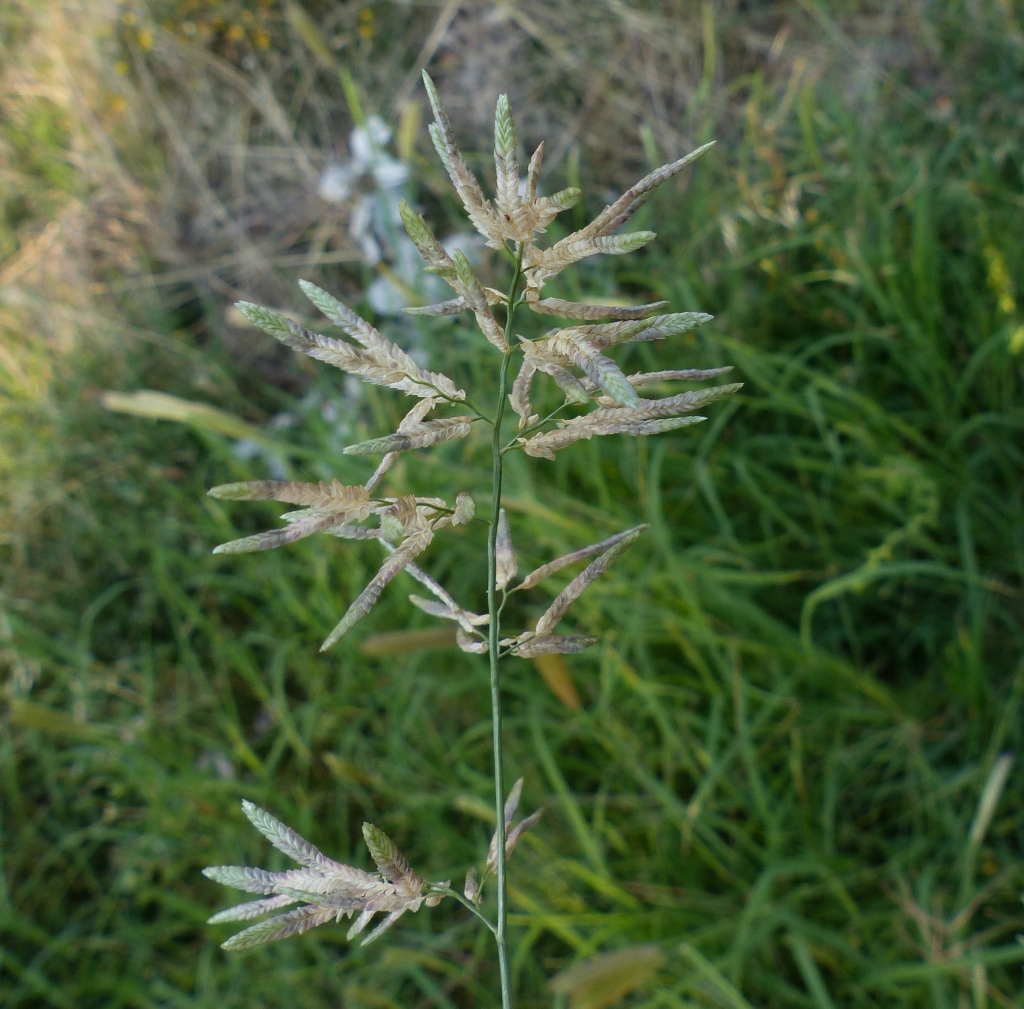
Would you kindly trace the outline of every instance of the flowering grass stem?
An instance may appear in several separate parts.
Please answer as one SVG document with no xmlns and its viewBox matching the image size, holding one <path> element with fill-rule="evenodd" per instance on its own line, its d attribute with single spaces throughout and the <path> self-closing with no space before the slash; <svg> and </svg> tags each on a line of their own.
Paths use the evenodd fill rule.
<svg viewBox="0 0 1024 1009">
<path fill-rule="evenodd" d="M 494 932 L 498 951 L 502 1009 L 511 1009 L 511 989 L 507 937 L 507 908 L 505 802 L 499 660 L 500 610 L 497 587 L 497 537 L 501 502 L 503 467 L 501 429 L 508 390 L 508 374 L 512 354 L 510 349 L 503 355 L 499 375 L 499 387 L 492 431 L 492 497 L 488 543 L 488 574 L 489 656 L 496 829 L 497 924 Z M 514 273 L 509 289 L 504 341 L 510 348 L 518 290 L 521 282 L 524 246 L 518 243 Z"/>
<path fill-rule="evenodd" d="M 377 872 L 333 861 L 266 811 L 248 802 L 242 806 L 255 828 L 302 867 L 277 873 L 253 867 L 215 866 L 206 871 L 209 878 L 262 897 L 214 915 L 213 923 L 272 916 L 227 939 L 224 948 L 241 949 L 297 934 L 330 921 L 354 917 L 348 938 L 361 935 L 375 915 L 384 915 L 361 942 L 373 942 L 405 914 L 452 896 L 489 927 L 497 946 L 502 1009 L 513 1009 L 508 926 L 507 861 L 523 834 L 538 824 L 541 809 L 516 820 L 524 779 L 505 790 L 500 659 L 578 653 L 598 641 L 591 633 L 559 633 L 558 627 L 573 602 L 639 536 L 641 525 L 544 563 L 512 584 L 520 569 L 502 499 L 504 453 L 518 448 L 531 457 L 553 459 L 559 449 L 600 434 L 657 434 L 705 419 L 688 414 L 740 388 L 735 384 L 642 400 L 635 387 L 669 379 L 701 380 L 728 369 L 661 371 L 628 376 L 604 352 L 634 340 L 660 340 L 710 320 L 705 313 L 650 314 L 663 304 L 620 309 L 539 298 L 544 284 L 568 266 L 596 254 L 622 255 L 650 242 L 653 232 L 614 234 L 660 185 L 701 152 L 654 171 L 621 196 L 586 227 L 542 250 L 534 242 L 554 217 L 580 199 L 575 187 L 539 197 L 536 186 L 543 144 L 531 158 L 524 192 L 521 188 L 514 125 L 506 95 L 498 98 L 495 122 L 496 200 L 489 202 L 458 149 L 433 81 L 423 76 L 436 121 L 430 128 L 435 147 L 473 224 L 492 248 L 506 251 L 514 265 L 506 294 L 484 285 L 460 248 L 449 254 L 420 215 L 404 202 L 398 210 L 410 239 L 432 270 L 450 285 L 458 297 L 422 310 L 437 316 L 471 311 L 485 341 L 501 355 L 493 417 L 484 414 L 455 379 L 430 371 L 337 298 L 308 281 L 299 282 L 308 299 L 348 340 L 325 336 L 267 308 L 243 301 L 237 308 L 248 320 L 287 346 L 373 384 L 395 389 L 416 400 L 394 433 L 347 446 L 346 454 L 383 456 L 365 485 L 264 480 L 225 484 L 209 491 L 214 498 L 278 502 L 299 507 L 284 514 L 285 526 L 221 544 L 217 554 L 270 550 L 320 532 L 352 540 L 377 539 L 388 554 L 379 570 L 350 605 L 320 648 L 329 649 L 371 611 L 387 585 L 405 570 L 433 597 L 409 596 L 418 609 L 457 624 L 456 645 L 465 652 L 488 655 L 496 828 L 481 874 L 470 868 L 462 894 L 413 872 L 406 857 L 380 827 L 365 822 L 362 832 Z M 470 492 L 458 491 L 453 505 L 434 496 L 378 495 L 377 488 L 402 452 L 425 449 L 468 436 L 480 418 L 491 425 L 491 496 L 487 549 L 487 615 L 471 612 L 414 562 L 442 529 L 469 526 L 478 508 Z M 563 587 L 532 626 L 502 639 L 500 622 L 509 592 L 531 589 L 557 571 L 590 562 Z M 572 321 L 534 339 L 515 339 L 514 327 L 519 306 Z M 530 394 L 537 374 L 552 378 L 566 399 L 543 416 Z M 478 906 L 483 884 L 495 875 L 497 912 L 493 923 Z M 506 444 L 502 428 L 507 408 L 518 414 L 517 434 Z M 472 415 L 430 416 L 436 408 L 470 409 Z M 558 416 L 567 406 L 592 408 L 566 420 Z M 514 383 L 509 376 L 516 351 L 522 364 Z"/>
</svg>

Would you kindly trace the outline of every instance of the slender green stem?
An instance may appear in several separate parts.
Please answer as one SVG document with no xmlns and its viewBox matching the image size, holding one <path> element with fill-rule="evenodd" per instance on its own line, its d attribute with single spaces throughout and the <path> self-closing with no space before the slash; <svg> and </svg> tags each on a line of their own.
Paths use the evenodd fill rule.
<svg viewBox="0 0 1024 1009">
<path fill-rule="evenodd" d="M 566 408 L 572 404 L 568 400 L 550 412 L 548 415 L 532 424 L 518 431 L 513 439 L 508 442 L 501 450 L 502 455 L 506 454 L 510 451 L 517 447 L 519 441 L 523 438 L 544 426 Z"/>
<path fill-rule="evenodd" d="M 464 906 L 481 921 L 491 932 L 496 934 L 496 926 L 482 913 L 478 907 L 461 894 L 449 886 L 438 883 L 428 883 L 427 886 L 428 891 L 438 892 L 455 899 Z"/>
<path fill-rule="evenodd" d="M 507 934 L 507 900 L 504 809 L 505 795 L 502 740 L 499 664 L 500 609 L 496 579 L 497 574 L 496 549 L 501 500 L 503 469 L 501 430 L 508 391 L 508 376 L 512 353 L 509 349 L 504 356 L 500 367 L 498 396 L 492 432 L 492 500 L 488 541 L 488 572 L 489 656 L 496 821 L 496 857 L 497 915 L 495 934 L 498 954 L 502 1004 L 502 1009 L 511 1009 L 512 1003 Z M 517 295 L 522 276 L 523 247 L 521 243 L 517 250 L 515 268 L 509 291 L 505 330 L 505 342 L 510 347 Z"/>
</svg>

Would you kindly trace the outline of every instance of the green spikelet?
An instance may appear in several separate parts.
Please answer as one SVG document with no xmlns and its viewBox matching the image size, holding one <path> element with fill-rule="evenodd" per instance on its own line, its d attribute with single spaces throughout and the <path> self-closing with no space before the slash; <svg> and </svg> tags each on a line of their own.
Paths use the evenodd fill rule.
<svg viewBox="0 0 1024 1009">
<path fill-rule="evenodd" d="M 291 336 L 291 331 L 288 319 L 281 315 L 261 306 L 245 301 L 238 301 L 235 306 L 248 321 L 268 334 L 278 339 Z"/>
<path fill-rule="evenodd" d="M 516 136 L 513 118 L 507 94 L 501 94 L 497 101 L 494 130 L 495 146 L 495 157 L 504 159 L 514 155 L 516 147 Z"/>
</svg>

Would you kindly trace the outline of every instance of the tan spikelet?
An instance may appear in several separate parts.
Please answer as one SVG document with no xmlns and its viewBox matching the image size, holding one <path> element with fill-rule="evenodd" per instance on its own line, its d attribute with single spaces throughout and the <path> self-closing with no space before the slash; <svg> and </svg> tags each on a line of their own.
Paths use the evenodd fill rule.
<svg viewBox="0 0 1024 1009">
<path fill-rule="evenodd" d="M 550 376 L 566 394 L 567 399 L 571 402 L 584 403 L 590 399 L 590 394 L 586 388 L 565 366 L 567 359 L 563 356 L 555 356 L 550 350 L 546 341 L 534 341 L 522 340 L 521 345 L 526 363 L 535 371 L 540 371 Z M 532 381 L 532 375 L 528 375 L 525 381 Z"/>
<path fill-rule="evenodd" d="M 207 492 L 212 497 L 229 500 L 267 500 L 319 508 L 335 508 L 342 512 L 368 502 L 370 497 L 364 487 L 343 485 L 335 479 L 327 483 L 308 483 L 268 480 L 227 484 L 213 487 Z"/>
<path fill-rule="evenodd" d="M 351 512 L 346 515 L 329 510 L 312 509 L 304 512 L 294 513 L 287 517 L 289 523 L 286 528 L 259 533 L 219 545 L 213 550 L 213 554 L 229 554 L 261 551 L 275 548 L 295 542 L 316 533 L 328 531 L 333 527 L 344 524 L 346 519 L 357 520 L 366 516 Z M 369 506 L 364 509 L 369 514 Z"/>
<path fill-rule="evenodd" d="M 636 420 L 647 420 L 671 417 L 696 410 L 727 396 L 734 394 L 743 387 L 743 383 L 733 383 L 702 389 L 691 390 L 661 399 L 641 399 L 637 408 L 633 410 L 613 405 L 602 406 L 594 410 L 584 418 L 573 419 L 591 419 L 597 422 L 626 422 Z"/>
<path fill-rule="evenodd" d="M 524 203 L 531 204 L 536 202 L 537 198 L 540 169 L 542 163 L 545 145 L 543 140 L 535 150 L 530 160 L 528 167 L 524 198 Z"/>
<path fill-rule="evenodd" d="M 489 247 L 504 248 L 504 233 L 500 217 L 485 198 L 479 183 L 466 164 L 453 138 L 451 125 L 432 80 L 424 70 L 423 79 L 434 116 L 435 122 L 429 129 L 436 150 L 473 225 L 486 240 Z"/>
<path fill-rule="evenodd" d="M 394 453 L 429 447 L 443 442 L 460 439 L 468 435 L 478 418 L 471 416 L 427 420 L 406 431 L 349 445 L 344 450 L 344 454 L 355 455 L 363 455 L 381 453 Z"/>
<path fill-rule="evenodd" d="M 703 381 L 718 377 L 733 370 L 732 365 L 709 369 L 679 369 L 654 372 L 636 373 L 626 376 L 631 384 L 636 388 L 659 383 L 673 381 Z"/>
<path fill-rule="evenodd" d="M 545 635 L 554 628 L 571 605 L 585 589 L 606 571 L 613 561 L 633 543 L 646 526 L 638 526 L 620 535 L 616 542 L 602 553 L 565 587 L 538 621 L 535 630 L 537 636 Z"/>
<path fill-rule="evenodd" d="M 564 555 L 539 567 L 526 576 L 523 580 L 513 591 L 527 590 L 532 588 L 551 575 L 566 567 L 603 553 L 613 548 L 626 538 L 638 534 L 648 527 L 644 524 L 614 535 L 604 540 Z"/>
<path fill-rule="evenodd" d="M 617 200 L 607 207 L 588 225 L 568 239 L 597 237 L 608 235 L 630 219 L 650 197 L 659 186 L 708 152 L 715 145 L 713 140 L 676 161 L 661 167 L 650 173 L 633 186 Z"/>
<path fill-rule="evenodd" d="M 498 97 L 494 126 L 494 157 L 496 173 L 495 196 L 495 206 L 497 213 L 503 217 L 505 222 L 503 236 L 518 241 L 526 241 L 531 238 L 532 230 L 528 228 L 523 212 L 523 204 L 519 192 L 519 167 L 516 149 L 516 137 L 513 119 L 507 96 L 503 94 Z"/>
<path fill-rule="evenodd" d="M 703 422 L 706 418 L 699 415 L 656 419 L 638 419 L 615 421 L 599 421 L 590 416 L 575 419 L 580 423 L 568 423 L 562 427 L 536 435 L 521 444 L 525 453 L 533 457 L 554 460 L 557 452 L 581 440 L 588 440 L 595 436 L 622 434 L 630 434 L 638 436 L 663 433 Z"/>
<path fill-rule="evenodd" d="M 399 213 L 404 227 L 426 264 L 425 271 L 438 274 L 447 280 L 453 277 L 455 272 L 455 265 L 448 253 L 436 238 L 424 219 L 403 199 L 399 204 Z"/>
<path fill-rule="evenodd" d="M 647 244 L 656 237 L 654 232 L 642 231 L 620 235 L 578 238 L 571 236 L 544 250 L 539 250 L 531 246 L 525 258 L 525 267 L 528 287 L 538 289 L 545 283 L 571 265 L 593 255 L 623 255 L 633 252 Z"/>
<path fill-rule="evenodd" d="M 433 531 L 427 528 L 405 540 L 385 561 L 376 575 L 352 604 L 321 646 L 321 652 L 326 651 L 372 610 L 385 586 L 429 545 L 433 537 Z"/>
<path fill-rule="evenodd" d="M 598 640 L 595 636 L 587 635 L 572 635 L 532 634 L 520 643 L 513 646 L 511 650 L 514 655 L 525 658 L 533 657 L 544 654 L 576 654 L 593 645 Z"/>
<path fill-rule="evenodd" d="M 473 312 L 478 325 L 486 338 L 494 347 L 503 353 L 507 353 L 509 349 L 503 332 L 491 313 L 488 304 L 487 292 L 477 277 L 463 252 L 456 248 L 453 257 L 456 268 L 455 284 L 468 306 Z"/>
<path fill-rule="evenodd" d="M 598 347 L 574 329 L 554 330 L 536 343 L 558 360 L 573 364 L 617 402 L 626 407 L 638 407 L 640 399 L 624 374 L 613 361 L 601 353 Z"/>
<path fill-rule="evenodd" d="M 360 349 L 339 340 L 323 336 L 291 321 L 289 336 L 280 338 L 282 343 L 306 355 L 333 365 L 369 383 L 390 387 L 418 397 L 441 397 L 454 401 L 464 400 L 467 394 L 445 375 L 428 372 L 418 367 L 411 358 L 388 341 L 384 341 L 393 351 L 382 346 L 369 350 Z"/>
<path fill-rule="evenodd" d="M 407 314 L 431 317 L 448 317 L 457 315 L 468 310 L 469 306 L 465 298 L 460 296 L 445 301 L 428 305 L 407 307 L 402 310 Z"/>
<path fill-rule="evenodd" d="M 539 314 L 579 320 L 592 321 L 609 318 L 623 320 L 633 320 L 646 318 L 669 303 L 662 301 L 636 306 L 619 306 L 577 303 L 557 298 L 548 298 L 540 299 L 535 290 L 527 293 L 526 304 L 531 310 Z"/>
<path fill-rule="evenodd" d="M 513 545 L 506 511 L 502 508 L 499 512 L 499 516 L 496 541 L 496 587 L 499 591 L 505 589 L 518 570 L 518 563 Z"/>
<path fill-rule="evenodd" d="M 539 420 L 539 415 L 534 413 L 530 397 L 532 389 L 533 379 L 537 372 L 536 367 L 528 360 L 524 358 L 513 384 L 512 390 L 509 396 L 509 403 L 513 410 L 520 417 L 519 430 Z"/>
</svg>

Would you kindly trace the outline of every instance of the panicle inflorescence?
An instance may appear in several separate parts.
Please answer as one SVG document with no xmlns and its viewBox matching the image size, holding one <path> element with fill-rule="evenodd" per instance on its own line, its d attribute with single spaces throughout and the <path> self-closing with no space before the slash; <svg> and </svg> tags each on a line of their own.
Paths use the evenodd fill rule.
<svg viewBox="0 0 1024 1009">
<path fill-rule="evenodd" d="M 241 807 L 249 820 L 274 846 L 303 867 L 280 872 L 240 866 L 219 866 L 206 868 L 203 873 L 212 880 L 247 892 L 271 895 L 227 909 L 209 918 L 210 923 L 249 920 L 294 904 L 301 905 L 253 925 L 222 943 L 224 949 L 242 949 L 298 934 L 332 919 L 337 921 L 358 914 L 347 935 L 350 940 L 364 931 L 374 914 L 383 913 L 386 917 L 363 939 L 363 945 L 375 940 L 407 911 L 417 911 L 421 905 L 434 906 L 444 897 L 440 892 L 429 892 L 424 880 L 412 872 L 404 856 L 380 828 L 365 822 L 362 834 L 379 872 L 372 873 L 328 859 L 313 845 L 255 804 L 244 800 Z"/>
<path fill-rule="evenodd" d="M 378 871 L 370 873 L 332 860 L 257 806 L 242 803 L 255 828 L 302 867 L 282 872 L 226 865 L 205 870 L 209 878 L 264 897 L 217 914 L 211 922 L 245 920 L 290 907 L 229 939 L 225 948 L 242 948 L 297 934 L 322 923 L 356 915 L 349 937 L 361 933 L 375 913 L 385 917 L 363 942 L 372 941 L 405 913 L 452 895 L 482 919 L 497 937 L 504 1009 L 511 1006 L 506 926 L 504 861 L 541 813 L 514 822 L 523 780 L 504 798 L 501 752 L 499 657 L 579 652 L 597 641 L 591 634 L 556 632 L 571 605 L 639 536 L 646 526 L 637 526 L 543 564 L 521 577 L 508 517 L 501 505 L 501 459 L 510 450 L 546 460 L 574 442 L 611 434 L 653 435 L 702 422 L 698 411 L 741 388 L 735 382 L 648 399 L 646 390 L 670 382 L 700 382 L 717 378 L 731 369 L 668 369 L 627 374 L 611 356 L 623 345 L 659 341 L 691 331 L 712 318 L 701 312 L 664 313 L 666 301 L 623 307 L 573 302 L 542 294 L 546 284 L 569 266 L 595 255 L 623 255 L 643 247 L 655 237 L 651 231 L 619 232 L 658 187 L 706 152 L 711 143 L 647 175 L 579 230 L 543 248 L 536 243 L 556 215 L 580 201 L 578 188 L 540 196 L 541 143 L 521 173 L 515 126 L 507 96 L 498 98 L 494 132 L 495 194 L 491 202 L 456 145 L 451 126 L 431 79 L 423 75 L 434 118 L 429 133 L 468 217 L 487 245 L 510 255 L 516 265 L 507 293 L 484 285 L 462 250 L 447 251 L 421 216 L 404 201 L 399 209 L 404 227 L 427 267 L 453 290 L 452 299 L 409 310 L 414 314 L 443 317 L 471 313 L 485 340 L 501 356 L 499 401 L 492 417 L 479 410 L 454 378 L 429 370 L 341 302 L 312 283 L 299 282 L 306 297 L 347 339 L 319 334 L 278 313 L 244 301 L 237 306 L 252 323 L 293 350 L 332 365 L 367 383 L 399 390 L 416 400 L 394 432 L 347 446 L 346 455 L 380 455 L 380 463 L 362 485 L 261 480 L 218 486 L 209 493 L 222 500 L 271 500 L 296 507 L 282 516 L 285 526 L 222 544 L 215 553 L 240 553 L 275 548 L 320 532 L 344 539 L 375 539 L 386 552 L 380 568 L 321 645 L 327 649 L 370 611 L 389 582 L 404 570 L 427 591 L 408 597 L 423 613 L 456 624 L 456 642 L 463 651 L 490 656 L 497 827 L 482 872 L 469 871 L 461 897 L 445 883 L 428 883 L 412 872 L 406 859 L 381 829 L 364 823 L 363 834 Z M 408 494 L 388 496 L 379 489 L 401 453 L 465 438 L 481 426 L 491 426 L 492 473 L 487 614 L 465 607 L 416 562 L 440 530 L 472 523 L 477 509 L 473 498 L 463 490 L 452 500 Z M 562 569 L 586 563 L 528 629 L 501 637 L 500 612 L 511 593 L 529 591 Z M 531 339 L 514 331 L 518 309 L 569 321 Z M 533 395 L 540 375 L 551 379 L 565 399 L 544 417 Z M 492 873 L 498 878 L 498 920 L 492 925 L 478 906 L 483 886 Z M 515 436 L 503 445 L 502 422 L 506 403 L 519 420 Z M 515 377 L 509 382 L 512 359 L 519 361 Z"/>
<path fill-rule="evenodd" d="M 581 192 L 573 187 L 548 196 L 538 195 L 543 143 L 533 152 L 524 179 L 520 170 L 515 127 L 507 96 L 498 97 L 494 128 L 495 198 L 490 201 L 456 145 L 450 122 L 430 77 L 423 77 L 435 120 L 429 129 L 437 151 L 469 218 L 489 246 L 517 254 L 523 290 L 506 294 L 484 285 L 461 250 L 446 251 L 421 215 L 403 201 L 400 208 L 402 223 L 431 271 L 453 288 L 454 299 L 409 310 L 415 314 L 447 316 L 471 312 L 485 339 L 502 355 L 518 354 L 522 359 L 507 401 L 520 420 L 514 447 L 537 458 L 554 459 L 558 451 L 580 440 L 611 434 L 649 435 L 699 423 L 705 419 L 694 412 L 741 388 L 733 383 L 657 399 L 642 398 L 638 390 L 658 382 L 711 380 L 729 369 L 667 370 L 627 375 L 607 353 L 625 344 L 655 341 L 682 334 L 712 319 L 702 312 L 656 314 L 666 302 L 621 307 L 578 303 L 540 295 L 545 284 L 568 266 L 592 255 L 629 253 L 651 241 L 653 232 L 616 233 L 661 185 L 710 149 L 711 143 L 647 175 L 581 229 L 542 249 L 535 242 L 557 214 L 578 202 Z M 301 289 L 320 312 L 352 341 L 324 336 L 266 308 L 244 302 L 237 307 L 255 325 L 294 350 L 337 367 L 367 383 L 391 387 L 419 400 L 393 433 L 347 446 L 346 454 L 383 456 L 364 486 L 257 482 L 216 487 L 209 493 L 218 498 L 283 501 L 304 506 L 283 516 L 286 527 L 225 543 L 216 552 L 243 552 L 274 548 L 320 532 L 344 538 L 379 540 L 388 552 L 380 570 L 323 643 L 327 649 L 371 609 L 386 584 L 404 569 L 428 588 L 435 599 L 411 598 L 423 611 L 459 623 L 458 644 L 466 651 L 487 652 L 486 617 L 465 610 L 411 562 L 428 547 L 438 529 L 467 522 L 472 516 L 464 493 L 454 505 L 435 498 L 377 496 L 377 489 L 400 453 L 467 437 L 479 422 L 494 423 L 480 412 L 430 417 L 434 411 L 466 404 L 466 393 L 452 377 L 429 371 L 336 298 L 310 282 L 300 281 Z M 550 632 L 557 620 L 545 614 L 537 628 L 500 642 L 509 653 L 526 656 L 548 651 L 578 651 L 593 639 L 579 635 L 559 637 Z M 565 395 L 563 407 L 590 406 L 588 412 L 541 421 L 531 397 L 537 374 L 548 375 Z M 498 306 L 508 321 L 519 307 L 572 321 L 532 339 L 511 332 L 493 313 Z M 577 594 L 605 568 L 592 565 L 580 576 Z M 610 539 L 593 550 L 618 550 Z M 376 518 L 378 527 L 360 524 Z M 506 524 L 502 538 L 511 543 Z M 510 574 L 499 587 L 506 592 Z"/>
<path fill-rule="evenodd" d="M 301 866 L 280 872 L 245 866 L 214 866 L 202 870 L 208 878 L 241 891 L 268 896 L 231 907 L 210 917 L 208 924 L 251 920 L 286 908 L 290 909 L 252 925 L 221 943 L 224 949 L 243 949 L 299 934 L 332 920 L 356 917 L 346 936 L 350 940 L 363 933 L 375 914 L 384 914 L 378 925 L 361 940 L 363 946 L 377 939 L 405 913 L 436 906 L 449 892 L 450 880 L 430 884 L 413 872 L 405 856 L 383 830 L 369 822 L 362 825 L 362 835 L 378 872 L 370 872 L 329 859 L 318 848 L 255 803 L 242 801 L 242 810 L 251 823 L 272 845 Z M 523 834 L 537 823 L 543 811 L 537 810 L 512 827 L 524 782 L 520 778 L 512 788 L 505 805 L 505 853 L 510 856 Z M 467 875 L 467 891 L 473 890 L 477 902 L 484 884 L 495 868 L 497 837 L 495 832 L 481 876 L 471 869 Z"/>
</svg>

